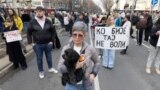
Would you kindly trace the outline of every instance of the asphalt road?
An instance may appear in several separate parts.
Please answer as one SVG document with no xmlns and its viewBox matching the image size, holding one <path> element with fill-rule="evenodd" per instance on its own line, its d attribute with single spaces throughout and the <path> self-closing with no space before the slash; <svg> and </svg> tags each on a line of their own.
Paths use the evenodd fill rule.
<svg viewBox="0 0 160 90">
<path fill-rule="evenodd" d="M 145 67 L 148 55 L 148 50 L 146 47 L 142 46 L 137 46 L 136 47 L 134 39 L 133 41 L 132 39 L 128 50 L 127 55 L 120 55 L 119 52 L 121 51 L 116 51 L 116 57 L 115 68 L 112 70 L 108 70 L 102 67 L 101 68 L 98 75 L 99 76 L 98 81 L 99 79 L 100 90 L 160 90 L 160 76 L 155 73 L 155 72 L 153 67 L 152 74 L 150 75 L 146 74 L 145 71 Z M 61 84 L 60 78 L 59 74 L 54 74 L 47 72 L 48 68 L 47 67 L 46 61 L 44 59 L 45 74 L 45 78 L 43 79 L 39 79 L 38 74 L 38 72 L 35 57 L 33 54 L 29 59 L 28 65 L 28 69 L 24 71 L 20 70 L 12 71 L 5 77 L 1 80 L 0 81 L 0 90 L 64 90 L 63 86 Z M 59 57 L 61 50 L 53 50 L 53 61 L 54 67 L 57 67 L 57 65 Z M 60 39 L 63 47 L 69 40 L 69 36 L 61 36 Z"/>
<path fill-rule="evenodd" d="M 152 72 L 151 75 L 146 74 L 145 69 L 146 64 L 148 56 L 148 48 L 144 46 L 137 46 L 136 47 L 134 39 L 133 41 L 132 39 L 130 45 L 128 49 L 127 55 L 121 55 L 119 51 L 116 52 L 116 59 L 115 68 L 112 70 L 108 70 L 102 67 L 99 73 L 99 78 L 100 86 L 101 90 L 160 90 L 160 76 L 155 73 L 154 68 L 152 68 Z"/>
</svg>

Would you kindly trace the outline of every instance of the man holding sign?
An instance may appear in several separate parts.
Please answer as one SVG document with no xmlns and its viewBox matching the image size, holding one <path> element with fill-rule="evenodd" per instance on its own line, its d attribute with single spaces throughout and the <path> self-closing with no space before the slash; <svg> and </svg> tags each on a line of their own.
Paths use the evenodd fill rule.
<svg viewBox="0 0 160 90">
<path fill-rule="evenodd" d="M 146 73 L 150 74 L 151 72 L 151 68 L 150 70 L 153 61 L 155 60 L 155 65 L 154 63 L 155 70 L 158 75 L 160 75 L 160 69 L 159 71 L 160 61 L 160 18 L 159 18 L 153 27 L 151 33 L 150 38 L 151 36 L 150 41 L 150 45 L 148 58 L 146 68 Z"/>
</svg>

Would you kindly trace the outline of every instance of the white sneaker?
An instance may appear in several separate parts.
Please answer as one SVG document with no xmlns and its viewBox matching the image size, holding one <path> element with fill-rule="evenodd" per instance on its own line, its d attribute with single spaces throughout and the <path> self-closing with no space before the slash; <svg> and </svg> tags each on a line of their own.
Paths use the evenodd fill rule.
<svg viewBox="0 0 160 90">
<path fill-rule="evenodd" d="M 148 74 L 152 73 L 151 72 L 150 68 L 146 68 L 146 73 Z"/>
<path fill-rule="evenodd" d="M 44 72 L 39 72 L 39 76 L 42 80 L 44 77 Z"/>
<path fill-rule="evenodd" d="M 49 72 L 58 73 L 58 71 L 56 69 L 52 68 L 51 68 L 47 71 Z"/>
</svg>

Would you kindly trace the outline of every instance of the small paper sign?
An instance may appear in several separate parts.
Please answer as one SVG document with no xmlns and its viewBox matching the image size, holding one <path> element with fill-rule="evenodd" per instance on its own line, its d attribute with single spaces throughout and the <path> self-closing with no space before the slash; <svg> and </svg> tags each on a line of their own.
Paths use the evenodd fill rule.
<svg viewBox="0 0 160 90">
<path fill-rule="evenodd" d="M 17 31 L 19 30 L 16 30 L 12 31 L 4 32 L 4 34 L 6 37 L 6 41 L 9 42 L 19 41 L 22 40 L 21 34 Z"/>
</svg>

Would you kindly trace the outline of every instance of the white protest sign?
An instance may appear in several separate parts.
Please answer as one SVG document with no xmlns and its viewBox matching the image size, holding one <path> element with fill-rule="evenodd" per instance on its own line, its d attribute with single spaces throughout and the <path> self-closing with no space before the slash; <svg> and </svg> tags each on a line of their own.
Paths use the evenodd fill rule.
<svg viewBox="0 0 160 90">
<path fill-rule="evenodd" d="M 160 45 L 160 35 L 157 43 L 158 48 Z"/>
<path fill-rule="evenodd" d="M 121 27 L 96 27 L 95 30 L 95 48 L 110 49 L 125 49 L 128 44 L 127 43 L 129 39 L 128 35 L 128 31 L 130 31 L 125 28 Z"/>
<path fill-rule="evenodd" d="M 19 41 L 23 39 L 22 38 L 19 32 L 17 31 L 19 30 L 16 30 L 12 31 L 4 32 L 4 34 L 6 37 L 6 41 L 9 42 Z"/>
</svg>

